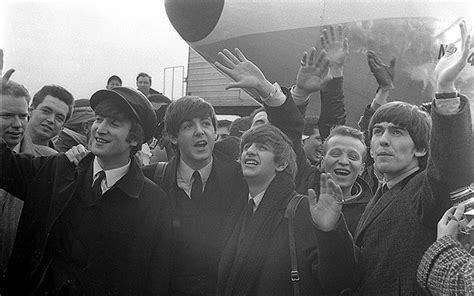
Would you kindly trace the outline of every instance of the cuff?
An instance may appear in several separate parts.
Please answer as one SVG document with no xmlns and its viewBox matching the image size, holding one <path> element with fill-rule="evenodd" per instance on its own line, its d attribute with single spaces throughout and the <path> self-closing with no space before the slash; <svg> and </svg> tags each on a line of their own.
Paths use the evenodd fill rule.
<svg viewBox="0 0 474 296">
<path fill-rule="evenodd" d="M 273 85 L 274 89 L 269 95 L 268 97 L 262 98 L 263 103 L 268 106 L 271 107 L 277 107 L 283 105 L 286 100 L 286 96 L 281 89 L 281 88 L 278 83 L 275 82 Z"/>
</svg>

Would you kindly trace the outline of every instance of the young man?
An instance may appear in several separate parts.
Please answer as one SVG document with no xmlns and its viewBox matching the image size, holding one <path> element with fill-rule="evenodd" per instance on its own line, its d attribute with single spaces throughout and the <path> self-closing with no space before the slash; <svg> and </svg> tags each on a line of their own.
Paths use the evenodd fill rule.
<svg viewBox="0 0 474 296">
<path fill-rule="evenodd" d="M 244 178 L 248 185 L 249 190 L 248 201 L 248 208 L 242 212 L 223 253 L 219 266 L 218 289 L 217 295 L 294 295 L 294 284 L 292 280 L 292 266 L 290 258 L 289 227 L 288 220 L 285 216 L 285 212 L 290 201 L 296 194 L 293 180 L 296 173 L 296 155 L 291 147 L 292 143 L 279 129 L 271 125 L 265 124 L 252 128 L 244 133 L 241 140 L 241 153 L 240 162 Z M 308 210 L 307 200 L 305 198 L 296 209 L 293 227 L 296 247 L 295 247 L 299 276 L 298 284 L 301 295 L 318 295 L 321 291 L 317 278 L 312 271 L 312 264 L 317 258 L 315 233 L 313 232 Z"/>
<path fill-rule="evenodd" d="M 47 157 L 34 157 L 30 155 L 12 153 L 2 140 L 0 147 L 2 169 L 0 175 L 0 186 L 24 201 L 24 206 L 13 251 L 2 287 L 2 295 L 167 295 L 168 282 L 171 220 L 166 194 L 143 175 L 133 155 L 140 148 L 142 143 L 152 136 L 156 122 L 155 114 L 148 100 L 139 92 L 129 88 L 117 87 L 112 90 L 100 90 L 92 95 L 90 103 L 97 116 L 91 128 L 91 153 L 85 156 L 76 167 L 64 154 Z"/>
<path fill-rule="evenodd" d="M 321 194 L 318 200 L 315 194 L 310 195 L 310 208 L 313 220 L 318 229 L 322 230 L 319 235 L 320 273 L 331 277 L 324 280 L 325 284 L 335 287 L 339 290 L 351 287 L 365 295 L 417 295 L 423 293 L 416 280 L 416 270 L 423 253 L 436 238 L 436 223 L 450 205 L 449 192 L 471 183 L 474 178 L 474 158 L 472 148 L 473 143 L 469 102 L 466 97 L 458 94 L 454 87 L 454 82 L 466 63 L 469 52 L 470 37 L 467 33 L 466 24 L 461 21 L 462 48 L 459 55 L 445 56 L 440 60 L 435 70 L 437 95 L 434 100 L 431 114 L 432 122 L 427 114 L 418 107 L 402 102 L 394 102 L 386 104 L 377 109 L 370 122 L 369 129 L 371 136 L 371 154 L 374 159 L 376 169 L 383 174 L 384 181 L 367 206 L 357 228 L 353 241 L 345 228 L 344 223 L 339 224 L 342 194 L 339 187 L 330 179 L 330 191 Z M 344 267 L 338 266 L 333 262 L 341 257 L 348 258 Z"/>
<path fill-rule="evenodd" d="M 28 107 L 30 96 L 25 87 L 12 81 L 2 80 L 0 90 L 0 137 L 4 139 L 6 146 L 15 151 L 27 153 L 37 156 L 54 154 L 57 152 L 48 147 L 32 144 L 31 139 L 23 137 L 27 125 Z M 12 250 L 23 205 L 22 201 L 4 190 L 0 188 L 0 242 L 0 272 L 5 271 Z"/>
<path fill-rule="evenodd" d="M 158 94 L 162 94 L 152 88 L 151 89 L 152 81 L 152 77 L 146 73 L 142 72 L 141 72 L 136 76 L 136 81 L 137 89 L 142 92 L 145 96 L 149 97 L 151 95 Z"/>
<path fill-rule="evenodd" d="M 74 98 L 67 90 L 60 86 L 56 85 L 45 85 L 33 97 L 33 98 L 30 110 L 30 119 L 27 128 L 27 133 L 31 138 L 34 144 L 46 146 L 55 149 L 52 139 L 58 135 L 66 122 L 71 117 L 74 102 Z"/>
<path fill-rule="evenodd" d="M 303 149 L 307 158 L 311 165 L 320 166 L 321 162 L 322 154 L 322 140 L 318 126 L 318 118 L 314 117 L 304 117 L 304 126 L 302 139 L 303 145 Z"/>
<path fill-rule="evenodd" d="M 228 230 L 223 227 L 226 223 L 235 224 L 239 214 L 245 203 L 247 195 L 247 186 L 242 178 L 238 164 L 215 144 L 217 123 L 214 108 L 208 103 L 199 97 L 187 96 L 174 101 L 168 106 L 165 117 L 165 126 L 169 137 L 177 149 L 177 153 L 166 168 L 164 174 L 157 173 L 157 163 L 144 168 L 144 172 L 148 177 L 153 179 L 169 194 L 173 213 L 174 247 L 172 261 L 170 295 L 214 295 L 216 287 L 218 260 L 232 229 Z"/>
</svg>

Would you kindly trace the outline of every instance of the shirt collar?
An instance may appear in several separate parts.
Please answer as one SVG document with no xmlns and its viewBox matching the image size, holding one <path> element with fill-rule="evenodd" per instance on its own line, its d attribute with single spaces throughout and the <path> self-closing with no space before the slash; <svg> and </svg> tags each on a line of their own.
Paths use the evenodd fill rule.
<svg viewBox="0 0 474 296">
<path fill-rule="evenodd" d="M 192 181 L 192 176 L 195 170 L 188 166 L 181 158 L 178 165 L 178 174 L 181 178 L 186 184 L 191 184 L 193 180 Z M 213 160 L 211 157 L 211 160 L 207 165 L 197 171 L 200 173 L 201 179 L 203 184 L 206 183 L 211 173 L 212 169 Z"/>
<path fill-rule="evenodd" d="M 251 198 L 252 199 L 253 199 L 255 205 L 254 208 L 254 212 L 255 212 L 261 202 L 266 191 L 266 190 L 263 191 L 259 193 L 254 197 L 251 196 L 249 192 L 249 202 Z"/>
<path fill-rule="evenodd" d="M 412 174 L 420 169 L 418 166 L 416 166 L 410 170 L 398 176 L 393 178 L 390 180 L 385 180 L 383 181 L 387 186 L 390 190 L 392 188 L 401 181 Z"/>
<path fill-rule="evenodd" d="M 113 169 L 108 170 L 104 170 L 100 165 L 97 159 L 97 157 L 94 157 L 93 166 L 93 180 L 97 179 L 96 178 L 97 173 L 98 173 L 103 170 L 104 171 L 106 176 L 105 179 L 105 184 L 107 189 L 111 188 L 111 187 L 127 173 L 130 165 L 130 158 L 127 164 L 121 167 Z"/>
</svg>

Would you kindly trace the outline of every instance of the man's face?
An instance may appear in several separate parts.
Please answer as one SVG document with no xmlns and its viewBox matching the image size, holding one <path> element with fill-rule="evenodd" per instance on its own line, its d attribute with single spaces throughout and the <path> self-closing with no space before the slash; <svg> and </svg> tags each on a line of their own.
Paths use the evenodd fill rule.
<svg viewBox="0 0 474 296">
<path fill-rule="evenodd" d="M 286 166 L 275 163 L 275 155 L 273 149 L 268 144 L 254 143 L 248 143 L 244 145 L 240 160 L 243 175 L 246 180 L 255 184 L 265 184 L 274 178 L 278 171 L 283 171 Z"/>
<path fill-rule="evenodd" d="M 16 146 L 21 140 L 23 136 L 27 123 L 28 111 L 28 106 L 27 101 L 25 97 L 20 97 L 16 98 L 9 95 L 0 95 L 0 136 L 6 143 L 8 147 L 12 148 Z"/>
<path fill-rule="evenodd" d="M 212 158 L 212 153 L 214 146 L 216 135 L 211 117 L 204 117 L 202 118 L 197 118 L 181 123 L 177 136 L 177 137 L 171 137 L 171 141 L 179 148 L 181 158 L 187 165 L 196 170 L 202 168 L 210 162 Z"/>
<path fill-rule="evenodd" d="M 316 163 L 320 161 L 322 150 L 322 142 L 320 134 L 318 129 L 314 129 L 314 133 L 306 139 L 303 142 L 303 148 L 307 157 L 312 163 Z"/>
<path fill-rule="evenodd" d="M 140 76 L 137 80 L 137 86 L 138 90 L 139 90 L 144 93 L 148 94 L 150 89 L 151 85 L 150 79 L 148 77 Z"/>
<path fill-rule="evenodd" d="M 363 157 L 365 150 L 365 145 L 358 139 L 349 136 L 335 135 L 328 140 L 326 144 L 327 146 L 327 150 L 324 156 L 323 163 L 323 167 L 325 172 L 330 174 L 333 179 L 341 188 L 345 192 L 349 192 L 357 177 L 361 171 L 363 166 Z"/>
<path fill-rule="evenodd" d="M 116 87 L 121 86 L 121 84 L 119 80 L 113 79 L 110 81 L 109 82 L 106 87 L 108 89 L 112 89 Z"/>
<path fill-rule="evenodd" d="M 260 111 L 262 112 L 257 113 L 253 119 L 251 127 L 252 128 L 256 126 L 262 125 L 264 124 L 268 124 L 269 122 L 267 115 L 268 114 L 264 111 Z"/>
<path fill-rule="evenodd" d="M 229 127 L 218 127 L 217 130 L 217 141 L 222 140 L 228 137 L 229 135 Z"/>
<path fill-rule="evenodd" d="M 371 155 L 374 159 L 376 169 L 382 173 L 387 180 L 389 180 L 402 174 L 419 165 L 417 157 L 421 157 L 425 155 L 427 151 L 417 151 L 413 141 L 407 130 L 392 123 L 382 122 L 374 125 L 372 132 L 371 145 Z"/>
<path fill-rule="evenodd" d="M 116 119 L 99 115 L 96 115 L 96 118 L 91 127 L 90 150 L 95 155 L 101 160 L 101 164 L 107 164 L 109 168 L 119 167 L 126 164 L 130 156 L 131 149 L 138 144 L 136 141 L 127 141 L 131 126 L 130 120 L 126 119 Z"/>
<path fill-rule="evenodd" d="M 31 126 L 32 137 L 42 140 L 47 141 L 58 135 L 62 128 L 65 122 L 69 109 L 68 105 L 64 102 L 57 98 L 50 95 L 47 95 L 44 99 L 31 113 L 31 117 L 28 125 Z"/>
</svg>

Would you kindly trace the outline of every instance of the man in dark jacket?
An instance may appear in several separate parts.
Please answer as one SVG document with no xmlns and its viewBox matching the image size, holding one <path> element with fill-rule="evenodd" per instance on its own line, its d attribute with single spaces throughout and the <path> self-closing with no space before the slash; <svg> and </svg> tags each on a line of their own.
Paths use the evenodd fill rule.
<svg viewBox="0 0 474 296">
<path fill-rule="evenodd" d="M 145 175 L 151 178 L 161 186 L 169 195 L 173 218 L 174 243 L 172 258 L 171 283 L 170 290 L 171 295 L 215 295 L 218 261 L 231 231 L 223 227 L 226 223 L 235 224 L 247 198 L 248 190 L 237 162 L 231 157 L 222 152 L 215 143 L 217 122 L 214 110 L 210 104 L 198 97 L 187 96 L 174 101 L 168 106 L 165 117 L 165 126 L 170 139 L 177 149 L 177 153 L 166 167 L 164 174 L 160 173 L 159 164 L 153 164 L 143 168 Z"/>
<path fill-rule="evenodd" d="M 402 102 L 392 102 L 379 107 L 371 119 L 368 129 L 371 135 L 371 152 L 376 169 L 383 174 L 384 180 L 364 211 L 356 231 L 353 242 L 340 218 L 340 204 L 342 196 L 337 189 L 337 185 L 331 181 L 331 190 L 326 194 L 310 198 L 310 204 L 313 220 L 321 232 L 318 241 L 320 260 L 320 274 L 328 276 L 321 281 L 340 290 L 347 288 L 354 288 L 364 295 L 416 295 L 424 293 L 416 282 L 416 270 L 423 253 L 436 238 L 436 224 L 443 213 L 450 205 L 449 192 L 471 183 L 474 178 L 474 159 L 472 147 L 473 143 L 469 100 L 464 96 L 458 94 L 454 87 L 454 82 L 466 63 L 469 52 L 469 44 L 470 38 L 467 33 L 466 24 L 461 21 L 462 49 L 459 55 L 445 56 L 439 62 L 435 70 L 437 94 L 433 102 L 431 117 L 418 107 Z M 340 258 L 347 258 L 344 268 L 335 264 Z"/>
<path fill-rule="evenodd" d="M 143 143 L 152 136 L 156 118 L 149 101 L 138 91 L 123 87 L 118 87 L 111 90 L 100 90 L 93 94 L 90 103 L 97 116 L 91 128 L 91 153 L 79 162 L 77 167 L 63 154 L 47 157 L 34 157 L 30 155 L 12 153 L 2 140 L 0 147 L 2 169 L 0 175 L 0 186 L 24 201 L 24 206 L 13 251 L 2 287 L 4 295 L 167 295 L 171 221 L 165 193 L 143 175 L 133 155 Z"/>
<path fill-rule="evenodd" d="M 296 194 L 293 180 L 296 173 L 296 157 L 291 145 L 291 141 L 277 128 L 267 123 L 253 128 L 244 133 L 240 144 L 242 153 L 240 159 L 243 175 L 249 187 L 248 204 L 247 208 L 242 212 L 223 253 L 219 266 L 218 291 L 217 295 L 294 295 L 294 285 L 298 285 L 301 295 L 319 295 L 321 288 L 312 270 L 312 265 L 317 257 L 315 232 L 311 230 L 311 220 L 309 216 L 307 200 L 303 199 L 296 209 L 293 228 L 294 233 L 297 270 L 294 270 L 290 260 L 289 221 L 285 213 L 288 205 Z M 298 282 L 291 281 L 294 277 L 293 270 L 297 273 Z"/>
</svg>

